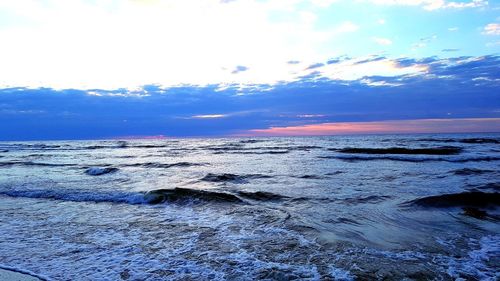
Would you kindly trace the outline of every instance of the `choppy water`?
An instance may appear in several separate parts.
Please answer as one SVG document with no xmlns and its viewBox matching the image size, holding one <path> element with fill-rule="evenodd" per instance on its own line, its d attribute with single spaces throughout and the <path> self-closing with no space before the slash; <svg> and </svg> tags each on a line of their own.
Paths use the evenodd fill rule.
<svg viewBox="0 0 500 281">
<path fill-rule="evenodd" d="M 500 135 L 429 135 L 274 138 L 144 140 L 114 141 L 0 142 L 0 267 L 21 269 L 52 280 L 253 280 L 257 279 L 280 280 L 412 280 L 497 280 L 500 276 L 500 213 L 499 209 L 500 165 Z"/>
</svg>

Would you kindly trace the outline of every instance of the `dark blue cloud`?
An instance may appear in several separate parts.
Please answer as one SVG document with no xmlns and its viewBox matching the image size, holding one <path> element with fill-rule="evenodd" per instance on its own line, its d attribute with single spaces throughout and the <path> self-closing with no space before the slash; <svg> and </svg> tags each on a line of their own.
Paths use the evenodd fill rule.
<svg viewBox="0 0 500 281">
<path fill-rule="evenodd" d="M 249 70 L 248 69 L 248 67 L 239 65 L 230 73 L 235 74 Z"/>
<path fill-rule="evenodd" d="M 321 76 L 320 69 L 293 82 L 283 82 L 276 85 L 254 85 L 243 90 L 237 84 L 222 90 L 219 85 L 197 86 L 188 85 L 164 89 L 156 85 L 146 85 L 140 90 L 131 92 L 125 88 L 109 91 L 97 89 L 86 91 L 76 89 L 58 90 L 47 88 L 34 89 L 22 88 L 0 89 L 0 140 L 53 139 L 88 139 L 127 136 L 163 135 L 170 136 L 216 136 L 233 134 L 243 130 L 324 122 L 370 121 L 433 118 L 475 118 L 500 117 L 500 56 L 487 56 L 478 58 L 463 57 L 448 59 L 431 58 L 419 59 L 400 59 L 397 64 L 404 66 L 423 64 L 429 66 L 429 73 L 422 75 L 406 75 L 394 77 L 377 76 L 365 77 L 356 81 L 331 80 Z M 225 118 L 191 118 L 192 116 L 222 114 Z M 396 87 L 390 86 L 370 86 L 367 81 L 375 82 L 401 85 Z M 303 118 L 304 114 L 320 116 L 316 118 Z"/>
<path fill-rule="evenodd" d="M 306 69 L 313 69 L 322 67 L 326 64 L 320 63 L 317 63 L 313 64 L 307 67 Z"/>
</svg>

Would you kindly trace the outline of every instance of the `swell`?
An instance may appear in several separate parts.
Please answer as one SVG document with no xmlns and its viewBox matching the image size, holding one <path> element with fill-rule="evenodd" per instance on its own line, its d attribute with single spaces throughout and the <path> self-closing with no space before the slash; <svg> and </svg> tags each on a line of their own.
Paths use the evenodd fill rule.
<svg viewBox="0 0 500 281">
<path fill-rule="evenodd" d="M 354 148 L 332 149 L 328 149 L 342 153 L 359 154 L 396 154 L 419 155 L 455 155 L 459 154 L 463 149 L 459 147 L 446 146 L 441 147 L 427 148 L 406 148 L 402 147 L 380 148 Z"/>
<path fill-rule="evenodd" d="M 204 163 L 195 163 L 185 162 L 167 163 L 147 162 L 145 163 L 140 163 L 128 164 L 116 165 L 119 167 L 131 167 L 154 168 L 162 168 L 183 167 L 198 166 L 207 165 Z M 23 161 L 7 161 L 5 162 L 0 162 L 0 167 L 21 166 L 29 166 L 52 167 L 71 167 L 80 166 L 79 164 L 71 163 L 47 163 L 43 162 Z M 98 168 L 91 165 L 81 165 L 81 167 L 92 169 L 93 168 Z M 112 166 L 109 164 L 102 164 L 99 166 Z"/>
<path fill-rule="evenodd" d="M 319 158 L 326 159 L 336 159 L 350 161 L 362 161 L 385 160 L 397 161 L 410 162 L 433 162 L 435 161 L 440 162 L 463 163 L 467 162 L 498 161 L 500 160 L 500 157 L 492 156 L 483 156 L 461 157 L 450 158 L 438 157 L 414 157 L 404 156 L 388 155 L 382 156 L 360 155 L 339 155 L 335 156 L 319 156 Z"/>
<path fill-rule="evenodd" d="M 464 169 L 459 169 L 452 171 L 451 172 L 456 175 L 468 176 L 471 175 L 478 175 L 490 173 L 495 173 L 495 171 L 491 170 L 480 169 L 474 168 L 462 168 Z"/>
<path fill-rule="evenodd" d="M 67 163 L 45 163 L 41 162 L 23 161 L 9 161 L 7 162 L 0 162 L 0 167 L 20 166 L 32 166 L 51 167 L 64 167 L 77 166 L 77 164 Z"/>
<path fill-rule="evenodd" d="M 202 180 L 200 181 L 215 182 L 246 182 L 246 180 L 251 179 L 267 178 L 271 178 L 271 176 L 259 174 L 250 174 L 242 175 L 227 173 L 217 174 L 213 173 L 209 173 L 199 180 Z"/>
<path fill-rule="evenodd" d="M 452 139 L 428 138 L 421 138 L 423 139 L 418 139 L 415 141 L 428 142 L 435 142 L 454 143 L 475 144 L 500 144 L 500 139 L 494 138 L 470 138 L 456 139 Z"/>
<path fill-rule="evenodd" d="M 405 205 L 415 205 L 425 207 L 433 207 L 437 208 L 452 207 L 475 207 L 500 206 L 500 193 L 496 192 L 465 191 L 467 192 L 444 194 L 419 198 L 411 201 L 406 202 Z"/>
<path fill-rule="evenodd" d="M 123 167 L 133 167 L 154 168 L 164 168 L 181 167 L 200 166 L 207 165 L 204 163 L 197 163 L 185 162 L 167 163 L 147 162 L 145 163 L 124 164 L 120 166 Z"/>
</svg>

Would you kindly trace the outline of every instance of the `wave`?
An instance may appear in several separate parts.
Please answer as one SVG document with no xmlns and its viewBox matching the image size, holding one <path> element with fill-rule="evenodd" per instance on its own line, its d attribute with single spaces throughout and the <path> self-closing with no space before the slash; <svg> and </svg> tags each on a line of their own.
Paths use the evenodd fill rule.
<svg viewBox="0 0 500 281">
<path fill-rule="evenodd" d="M 192 189 L 184 188 L 175 188 L 173 189 L 161 189 L 147 192 L 144 196 L 145 201 L 150 204 L 157 204 L 169 201 L 191 200 L 196 199 L 205 201 L 228 202 L 243 202 L 241 199 L 234 195 L 229 193 L 203 190 Z"/>
<path fill-rule="evenodd" d="M 437 208 L 450 207 L 479 207 L 496 206 L 500 206 L 500 193 L 493 192 L 468 191 L 459 193 L 445 194 L 420 198 L 407 202 L 404 204 L 416 205 L 426 207 L 433 207 Z"/>
<path fill-rule="evenodd" d="M 119 170 L 118 168 L 110 167 L 90 167 L 84 172 L 89 175 L 96 176 L 111 173 L 117 172 Z"/>
<path fill-rule="evenodd" d="M 213 153 L 216 154 L 245 154 L 249 155 L 251 154 L 255 155 L 268 154 L 286 154 L 290 152 L 291 151 L 286 150 L 276 151 L 270 150 L 272 151 L 217 151 Z"/>
<path fill-rule="evenodd" d="M 450 139 L 430 138 L 421 138 L 423 139 L 418 139 L 415 141 L 430 142 L 434 142 L 455 143 L 476 144 L 500 144 L 500 139 L 490 138 L 475 138 L 455 139 Z"/>
<path fill-rule="evenodd" d="M 147 163 L 143 163 L 125 164 L 120 166 L 125 167 L 133 167 L 154 168 L 163 168 L 182 167 L 199 166 L 206 165 L 203 163 L 195 163 L 187 162 L 167 163 L 145 162 Z"/>
<path fill-rule="evenodd" d="M 352 198 L 348 198 L 341 200 L 344 202 L 348 204 L 365 204 L 372 203 L 370 204 L 378 203 L 382 202 L 388 199 L 392 198 L 392 196 L 380 196 L 372 195 L 371 196 Z"/>
<path fill-rule="evenodd" d="M 460 163 L 471 162 L 494 161 L 499 161 L 500 157 L 488 156 L 465 157 L 455 158 L 431 157 L 419 157 L 397 156 L 369 156 L 355 155 L 351 155 L 345 156 L 339 155 L 337 156 L 319 156 L 319 158 L 326 159 L 336 159 L 348 161 L 362 161 L 385 160 L 397 161 L 410 162 L 431 162 L 435 161 L 440 162 L 445 162 Z"/>
<path fill-rule="evenodd" d="M 60 200 L 64 201 L 83 202 L 95 202 L 99 203 L 103 202 L 114 203 L 137 204 L 143 204 L 148 202 L 144 200 L 144 194 L 140 193 L 116 191 L 103 192 L 74 190 L 61 190 L 43 189 L 21 190 L 0 190 L 0 195 L 14 197 Z"/>
<path fill-rule="evenodd" d="M 315 175 L 311 175 L 307 174 L 307 175 L 296 176 L 292 176 L 296 178 L 307 179 L 324 179 L 324 177 L 323 176 Z"/>
<path fill-rule="evenodd" d="M 402 147 L 380 148 L 352 148 L 334 149 L 330 149 L 341 153 L 362 154 L 399 154 L 422 155 L 454 155 L 459 154 L 463 149 L 459 147 L 447 146 L 442 147 L 428 148 L 406 148 Z"/>
<path fill-rule="evenodd" d="M 174 188 L 172 189 L 161 189 L 144 192 L 108 191 L 69 190 L 55 189 L 42 189 L 20 190 L 12 189 L 0 190 L 0 195 L 18 198 L 28 198 L 58 200 L 65 201 L 80 202 L 111 203 L 137 205 L 154 205 L 169 202 L 177 202 L 175 203 L 198 201 L 225 203 L 246 203 L 243 199 L 247 199 L 255 201 L 278 201 L 287 199 L 291 199 L 290 197 L 273 193 L 260 191 L 254 192 L 240 191 L 233 193 L 207 190 L 184 188 Z"/>
<path fill-rule="evenodd" d="M 497 183 L 489 183 L 481 185 L 478 185 L 472 186 L 472 190 L 489 190 L 500 191 L 500 183 L 496 182 Z"/>
<path fill-rule="evenodd" d="M 462 168 L 464 169 L 459 169 L 452 171 L 453 174 L 458 175 L 462 175 L 466 176 L 471 175 L 477 175 L 487 173 L 492 173 L 496 171 L 490 170 L 485 170 L 473 168 Z"/>
<path fill-rule="evenodd" d="M 208 174 L 201 179 L 200 178 L 201 181 L 214 182 L 244 182 L 249 179 L 267 178 L 271 178 L 271 176 L 259 174 L 254 174 L 240 175 L 228 173 L 219 174 L 209 173 Z"/>
<path fill-rule="evenodd" d="M 245 144 L 249 144 L 256 143 L 265 142 L 266 140 L 249 139 L 248 139 L 243 140 L 239 141 L 239 143 Z"/>
<path fill-rule="evenodd" d="M 7 162 L 0 162 L 0 167 L 19 166 L 33 166 L 52 167 L 64 167 L 77 166 L 77 164 L 65 163 L 45 163 L 41 162 L 23 161 L 9 161 Z"/>
<path fill-rule="evenodd" d="M 290 198 L 290 197 L 273 193 L 260 191 L 254 192 L 239 191 L 238 194 L 242 197 L 254 200 L 261 201 L 276 201 Z"/>
</svg>

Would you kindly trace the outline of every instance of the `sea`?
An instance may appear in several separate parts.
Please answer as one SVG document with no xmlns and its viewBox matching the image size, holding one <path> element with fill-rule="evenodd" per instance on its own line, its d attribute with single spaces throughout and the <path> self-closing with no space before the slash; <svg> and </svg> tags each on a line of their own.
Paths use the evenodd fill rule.
<svg viewBox="0 0 500 281">
<path fill-rule="evenodd" d="M 500 134 L 416 134 L 412 135 L 383 135 L 300 137 L 190 138 L 186 139 L 0 142 L 0 267 L 30 274 L 42 280 L 500 280 Z"/>
</svg>

